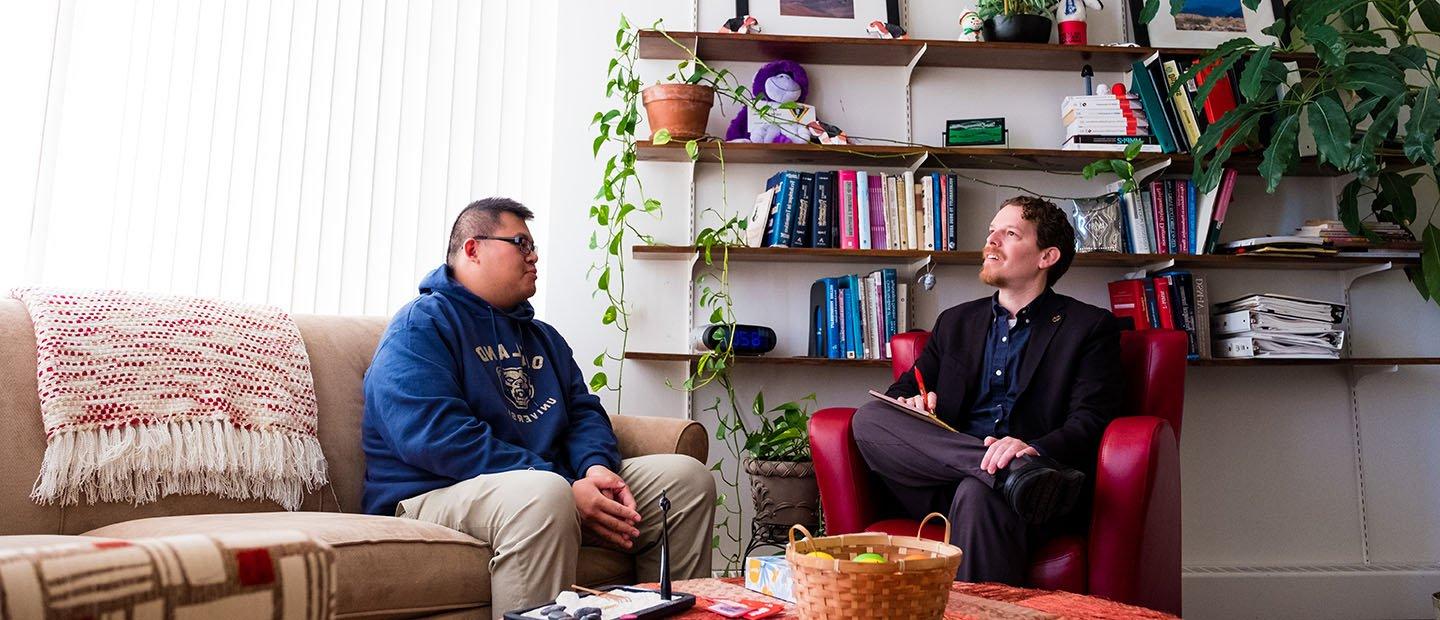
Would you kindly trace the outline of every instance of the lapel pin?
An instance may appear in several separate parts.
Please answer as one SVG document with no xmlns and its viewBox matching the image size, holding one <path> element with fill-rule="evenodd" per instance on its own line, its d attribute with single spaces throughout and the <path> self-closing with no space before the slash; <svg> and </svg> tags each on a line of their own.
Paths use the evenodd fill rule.
<svg viewBox="0 0 1440 620">
<path fill-rule="evenodd" d="M 1051 322 L 1054 323 L 1058 323 L 1061 319 L 1061 315 L 1057 314 L 1052 316 Z"/>
</svg>

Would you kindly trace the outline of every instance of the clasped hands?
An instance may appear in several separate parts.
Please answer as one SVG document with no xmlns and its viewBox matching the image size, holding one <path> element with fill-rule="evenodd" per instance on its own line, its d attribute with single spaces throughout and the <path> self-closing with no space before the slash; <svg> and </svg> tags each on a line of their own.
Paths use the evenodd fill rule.
<svg viewBox="0 0 1440 620">
<path fill-rule="evenodd" d="M 981 461 L 981 468 L 993 475 L 999 470 L 1005 468 L 1015 458 L 1022 456 L 1038 456 L 1038 451 L 1020 439 L 1012 437 L 999 438 L 988 436 L 983 439 L 987 450 Z M 902 397 L 897 399 L 912 407 L 922 409 L 933 414 L 936 406 L 936 393 L 928 392 L 924 394 L 911 397 Z"/>
<path fill-rule="evenodd" d="M 630 550 L 640 531 L 635 527 L 641 520 L 634 497 L 624 480 L 603 465 L 593 465 L 585 472 L 585 476 L 572 484 L 572 491 L 582 527 L 582 539 L 588 543 L 596 543 L 622 551 Z"/>
</svg>

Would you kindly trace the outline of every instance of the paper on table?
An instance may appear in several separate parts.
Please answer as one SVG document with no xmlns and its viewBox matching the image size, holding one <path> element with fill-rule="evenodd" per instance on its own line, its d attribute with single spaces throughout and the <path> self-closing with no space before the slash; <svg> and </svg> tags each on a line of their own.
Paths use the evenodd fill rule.
<svg viewBox="0 0 1440 620">
<path fill-rule="evenodd" d="M 907 414 L 927 422 L 938 426 L 950 432 L 959 432 L 941 420 L 935 415 L 920 409 L 911 406 L 901 401 L 871 389 L 868 393 L 873 397 Z"/>
</svg>

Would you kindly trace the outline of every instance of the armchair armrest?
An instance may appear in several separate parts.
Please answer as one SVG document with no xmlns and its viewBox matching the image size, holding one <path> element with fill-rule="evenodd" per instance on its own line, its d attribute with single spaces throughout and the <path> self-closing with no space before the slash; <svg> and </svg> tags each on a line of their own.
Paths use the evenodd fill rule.
<svg viewBox="0 0 1440 620">
<path fill-rule="evenodd" d="M 708 434 L 702 424 L 691 420 L 645 416 L 633 416 L 614 414 L 610 418 L 622 457 L 626 458 L 656 454 L 687 454 L 703 464 L 708 460 Z"/>
<path fill-rule="evenodd" d="M 1118 417 L 1110 423 L 1102 438 L 1097 466 L 1095 494 L 1089 541 L 1089 593 L 1117 601 L 1147 607 L 1179 615 L 1180 611 L 1181 492 L 1177 442 L 1168 422 L 1155 416 Z"/>
<path fill-rule="evenodd" d="M 848 534 L 862 531 L 876 520 L 874 506 L 871 500 L 870 475 L 853 437 L 851 423 L 855 408 L 826 408 L 813 413 L 809 424 L 811 452 L 825 516 L 827 534 Z"/>
</svg>

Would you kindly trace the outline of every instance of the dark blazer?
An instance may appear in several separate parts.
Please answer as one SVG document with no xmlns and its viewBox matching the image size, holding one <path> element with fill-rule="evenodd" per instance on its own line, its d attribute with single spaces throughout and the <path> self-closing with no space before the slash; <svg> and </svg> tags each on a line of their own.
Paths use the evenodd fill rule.
<svg viewBox="0 0 1440 620">
<path fill-rule="evenodd" d="M 1050 291 L 1033 313 L 1030 338 L 1020 361 L 1018 397 L 1010 420 L 1011 434 L 1036 448 L 1042 454 L 1083 471 L 1093 471 L 1100 440 L 1107 423 L 1119 413 L 1124 385 L 1119 346 L 1119 323 L 1110 312 Z M 932 334 L 914 365 L 922 374 L 928 389 L 937 393 L 937 416 L 954 426 L 961 427 L 974 408 L 989 326 L 993 320 L 991 296 L 949 308 L 938 317 Z M 895 397 L 918 395 L 913 372 L 904 373 L 886 392 Z"/>
</svg>

